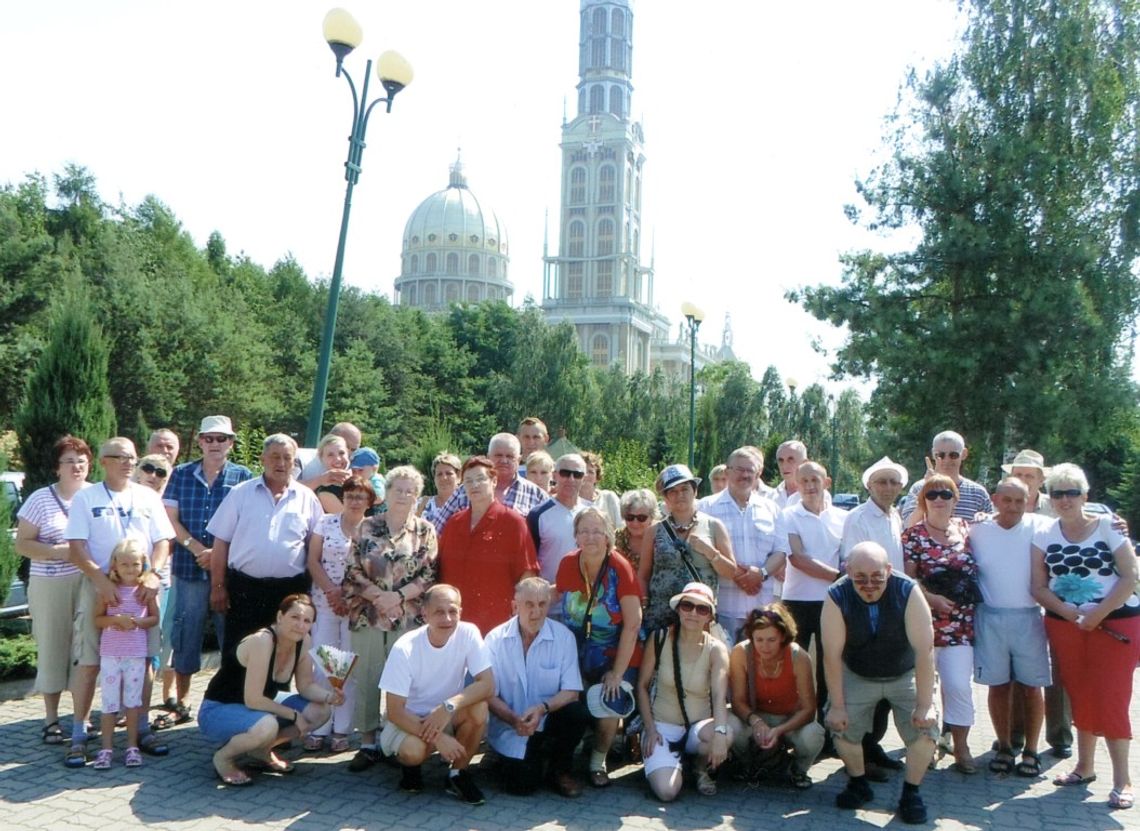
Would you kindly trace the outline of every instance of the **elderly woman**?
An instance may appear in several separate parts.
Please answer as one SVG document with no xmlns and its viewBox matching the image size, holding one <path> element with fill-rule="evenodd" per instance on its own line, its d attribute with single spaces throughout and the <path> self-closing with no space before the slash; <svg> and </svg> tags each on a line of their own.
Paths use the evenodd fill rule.
<svg viewBox="0 0 1140 831">
<path fill-rule="evenodd" d="M 317 449 L 317 456 L 325 470 L 337 470 L 348 471 L 350 467 L 350 456 L 345 438 L 334 434 L 329 434 L 320 440 Z M 322 507 L 326 513 L 339 513 L 343 508 L 342 491 L 343 485 L 323 484 L 314 489 Z"/>
<path fill-rule="evenodd" d="M 243 638 L 234 651 L 223 654 L 221 668 L 209 683 L 198 717 L 201 730 L 210 741 L 222 745 L 213 756 L 213 764 L 218 778 L 228 786 L 252 785 L 252 778 L 236 764 L 239 756 L 246 755 L 252 759 L 246 768 L 274 773 L 291 773 L 295 766 L 275 756 L 272 748 L 312 731 L 330 718 L 330 706 L 343 702 L 343 692 L 317 684 L 310 654 L 311 643 L 309 635 L 316 612 L 310 597 L 303 594 L 291 594 L 283 599 L 278 609 L 275 623 Z M 287 695 L 291 682 L 295 679 L 298 694 Z"/>
<path fill-rule="evenodd" d="M 733 730 L 729 725 L 726 699 L 729 657 L 726 645 L 708 630 L 715 616 L 716 601 L 711 589 L 703 583 L 693 581 L 669 601 L 679 621 L 647 641 L 638 679 L 637 697 L 644 724 L 642 747 L 646 777 L 654 793 L 661 801 L 670 802 L 679 795 L 683 779 L 682 756 L 686 754 L 696 757 L 698 793 L 711 796 L 716 794 L 715 771 L 725 759 L 733 739 Z"/>
<path fill-rule="evenodd" d="M 1073 721 L 1078 733 L 1078 752 L 1075 770 L 1054 779 L 1055 786 L 1084 785 L 1095 780 L 1094 761 L 1097 737 L 1104 736 L 1112 763 L 1113 785 L 1108 801 L 1112 808 L 1132 808 L 1134 798 L 1129 771 L 1129 753 L 1131 736 L 1130 707 L 1134 670 L 1140 657 L 1140 599 L 1136 597 L 1137 563 L 1130 541 L 1113 528 L 1111 518 L 1084 515 L 1089 485 L 1084 472 L 1074 464 L 1062 464 L 1054 467 L 1044 483 L 1058 519 L 1037 532 L 1033 541 L 1032 594 L 1046 610 L 1045 626 L 1062 682 L 1071 699 Z"/>
<path fill-rule="evenodd" d="M 586 474 L 582 482 L 580 497 L 589 501 L 602 510 L 609 517 L 615 528 L 620 528 L 623 524 L 620 504 L 617 494 L 610 490 L 602 489 L 598 487 L 603 478 L 604 468 L 603 457 L 598 453 L 583 451 L 581 455 L 586 463 Z"/>
<path fill-rule="evenodd" d="M 458 456 L 444 452 L 437 455 L 432 462 L 431 471 L 436 492 L 434 496 L 421 497 L 417 505 L 416 513 L 421 516 L 427 521 L 433 523 L 443 507 L 458 487 L 462 463 Z"/>
<path fill-rule="evenodd" d="M 19 509 L 15 543 L 16 553 L 30 560 L 30 575 L 27 588 L 28 603 L 33 623 L 32 632 L 37 647 L 37 671 L 34 690 L 43 696 L 45 712 L 41 736 L 45 744 L 63 744 L 64 736 L 60 726 L 58 708 L 62 691 L 68 687 L 72 653 L 73 624 L 77 613 L 84 576 L 70 561 L 68 541 L 63 537 L 73 496 L 88 485 L 87 478 L 93 453 L 84 440 L 71 436 L 63 436 L 53 445 L 52 456 L 56 470 L 57 482 L 34 491 Z"/>
<path fill-rule="evenodd" d="M 749 613 L 742 630 L 746 639 L 732 648 L 729 661 L 729 673 L 733 716 L 740 721 L 733 751 L 744 759 L 751 753 L 765 754 L 784 753 L 785 744 L 792 749 L 791 783 L 798 789 L 807 789 L 813 784 L 808 772 L 824 746 L 825 732 L 815 719 L 817 703 L 811 656 L 795 642 L 797 631 L 794 618 L 782 604 L 774 603 Z"/>
<path fill-rule="evenodd" d="M 401 634 L 423 624 L 420 598 L 435 581 L 438 549 L 434 525 L 412 511 L 425 484 L 422 475 L 412 466 L 397 466 L 386 477 L 387 512 L 362 520 L 359 529 L 359 537 L 347 566 L 342 584 L 343 602 L 346 608 L 352 651 L 358 655 L 355 724 L 361 735 L 361 748 L 349 763 L 349 770 L 355 772 L 369 768 L 383 758 L 377 740 L 380 718 L 379 678 L 392 647 Z"/>
<path fill-rule="evenodd" d="M 601 684 L 603 699 L 617 698 L 623 681 L 632 684 L 636 677 L 638 635 L 642 620 L 639 588 L 631 563 L 613 548 L 614 531 L 607 516 L 595 507 L 588 507 L 574 517 L 575 539 L 579 548 L 562 558 L 557 571 L 556 588 L 561 597 L 562 621 L 574 633 L 578 643 L 580 668 L 585 686 Z M 609 784 L 606 757 L 621 720 L 615 717 L 597 719 L 589 765 L 591 785 L 603 788 Z"/>
<path fill-rule="evenodd" d="M 341 588 L 361 525 L 377 498 L 371 482 L 362 477 L 353 475 L 341 486 L 344 508 L 339 514 L 324 514 L 311 536 L 308 547 L 308 569 L 317 592 L 314 597 L 317 616 L 312 638 L 317 647 L 328 646 L 347 651 L 351 650 L 351 634 L 346 606 Z M 355 702 L 356 678 L 355 674 L 344 684 L 345 700 L 335 710 L 331 719 L 304 739 L 305 750 L 321 750 L 326 736 L 332 735 L 329 748 L 334 754 L 349 750 L 348 735 L 351 731 Z"/>
<path fill-rule="evenodd" d="M 933 620 L 935 655 L 941 689 L 944 722 L 953 739 L 954 768 L 964 774 L 976 773 L 977 768 L 968 746 L 968 733 L 974 721 L 972 689 L 974 625 L 975 607 L 980 598 L 977 582 L 977 566 L 968 545 L 968 523 L 954 514 L 959 498 L 957 484 L 945 474 L 932 474 L 924 481 L 918 495 L 918 509 L 923 519 L 903 531 L 902 542 L 906 574 L 917 580 L 930 606 Z"/>
<path fill-rule="evenodd" d="M 657 500 L 649 489 L 638 489 L 625 492 L 620 499 L 620 509 L 624 525 L 615 532 L 615 549 L 629 560 L 635 571 L 639 572 L 641 550 L 646 533 L 659 518 Z M 643 599 L 647 595 L 647 586 L 641 585 Z"/>
<path fill-rule="evenodd" d="M 659 489 L 663 493 L 667 515 L 643 537 L 638 574 L 639 583 L 649 589 L 645 617 L 645 629 L 649 631 L 669 626 L 678 619 L 669 602 L 688 582 L 697 581 L 705 583 L 716 593 L 721 577 L 732 579 L 737 571 L 729 536 L 721 520 L 697 512 L 696 490 L 701 480 L 693 475 L 687 466 L 678 464 L 666 467 L 658 478 Z"/>
</svg>

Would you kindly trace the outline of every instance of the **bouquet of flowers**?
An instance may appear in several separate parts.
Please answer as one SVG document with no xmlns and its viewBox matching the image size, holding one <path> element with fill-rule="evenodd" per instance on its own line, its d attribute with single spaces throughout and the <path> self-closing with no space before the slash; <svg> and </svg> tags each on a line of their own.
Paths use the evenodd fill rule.
<svg viewBox="0 0 1140 831">
<path fill-rule="evenodd" d="M 316 664 L 326 676 L 332 686 L 336 689 L 342 689 L 345 682 L 352 671 L 358 659 L 358 655 L 353 652 L 326 645 L 322 645 L 311 649 L 310 654 Z"/>
</svg>

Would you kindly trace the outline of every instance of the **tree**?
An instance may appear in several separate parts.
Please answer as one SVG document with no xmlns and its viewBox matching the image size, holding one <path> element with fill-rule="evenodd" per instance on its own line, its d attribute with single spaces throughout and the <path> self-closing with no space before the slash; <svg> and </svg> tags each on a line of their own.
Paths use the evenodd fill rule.
<svg viewBox="0 0 1140 831">
<path fill-rule="evenodd" d="M 1140 308 L 1136 267 L 1140 235 L 1140 85 L 1138 81 L 1140 6 L 1135 0 L 1029 3 L 1018 0 L 973 0 L 959 54 L 920 79 L 912 72 L 896 114 L 891 159 L 857 186 L 869 210 L 868 230 L 918 229 L 919 243 L 899 254 L 865 249 L 844 255 L 842 285 L 810 287 L 788 293 L 816 317 L 847 328 L 847 339 L 834 364 L 835 373 L 878 380 L 870 404 L 873 422 L 885 425 L 893 446 L 912 470 L 922 470 L 922 453 L 934 432 L 950 426 L 967 435 L 973 462 L 994 470 L 1008 449 L 1032 445 L 1051 458 L 1068 456 L 1093 461 L 1104 454 L 1122 412 L 1134 408 L 1137 394 L 1129 378 L 1131 326 Z"/>
<path fill-rule="evenodd" d="M 15 420 L 26 474 L 25 489 L 26 493 L 56 480 L 56 472 L 51 448 L 62 435 L 69 434 L 84 439 L 97 454 L 99 444 L 115 434 L 116 426 L 108 382 L 109 348 L 100 327 L 95 321 L 91 301 L 83 291 L 73 288 L 64 296 L 54 314 L 47 345 L 41 354 L 29 379 L 25 398 Z"/>
</svg>

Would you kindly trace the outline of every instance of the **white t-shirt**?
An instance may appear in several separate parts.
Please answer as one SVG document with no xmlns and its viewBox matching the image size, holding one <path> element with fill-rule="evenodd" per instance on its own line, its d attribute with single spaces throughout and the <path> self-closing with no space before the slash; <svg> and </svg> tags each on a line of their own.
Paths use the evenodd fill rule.
<svg viewBox="0 0 1140 831">
<path fill-rule="evenodd" d="M 1030 608 L 1038 606 L 1031 593 L 1031 548 L 1036 532 L 1052 523 L 1048 517 L 1026 513 L 1020 523 L 1006 530 L 993 518 L 970 525 L 969 542 L 978 570 L 979 585 L 986 605 L 1001 608 Z"/>
<path fill-rule="evenodd" d="M 491 667 L 490 658 L 478 629 L 474 624 L 461 621 L 444 646 L 437 648 L 430 643 L 426 625 L 404 634 L 394 644 L 385 664 L 379 683 L 382 690 L 405 698 L 407 710 L 417 717 L 424 717 L 445 700 L 464 690 L 467 672 L 474 676 Z"/>
<path fill-rule="evenodd" d="M 73 498 L 64 537 L 69 540 L 86 540 L 91 559 L 104 573 L 108 570 L 112 551 L 117 543 L 129 537 L 140 541 L 149 557 L 156 542 L 173 538 L 175 534 L 160 497 L 154 490 L 137 483 L 129 482 L 122 491 L 112 491 L 103 483 L 94 484 L 78 492 Z"/>
<path fill-rule="evenodd" d="M 824 564 L 838 569 L 840 548 L 847 511 L 829 506 L 824 508 L 818 515 L 806 510 L 802 501 L 782 511 L 782 522 L 787 534 L 798 535 L 804 554 Z M 790 544 L 788 548 L 789 556 L 782 596 L 783 600 L 810 601 L 824 601 L 831 581 L 810 576 L 793 566 Z"/>
</svg>

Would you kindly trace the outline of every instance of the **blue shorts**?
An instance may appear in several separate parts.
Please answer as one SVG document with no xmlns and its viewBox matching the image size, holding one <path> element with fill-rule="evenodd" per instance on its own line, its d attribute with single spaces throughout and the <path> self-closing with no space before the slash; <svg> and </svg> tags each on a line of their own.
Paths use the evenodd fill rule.
<svg viewBox="0 0 1140 831">
<path fill-rule="evenodd" d="M 174 577 L 175 586 L 169 610 L 166 614 L 171 634 L 170 642 L 173 653 L 173 667 L 179 675 L 193 675 L 201 669 L 201 654 L 207 616 L 213 616 L 219 643 L 222 642 L 224 616 L 211 612 L 209 606 L 210 584 L 208 580 L 201 581 L 185 580 Z"/>
<path fill-rule="evenodd" d="M 989 686 L 1002 686 L 1012 680 L 1029 687 L 1045 687 L 1050 685 L 1052 678 L 1048 647 L 1043 618 L 1039 607 L 1019 608 L 1002 608 L 979 604 L 975 612 L 974 677 L 978 683 Z"/>
<path fill-rule="evenodd" d="M 200 730 L 211 742 L 221 745 L 226 743 L 235 736 L 247 732 L 262 719 L 267 716 L 276 717 L 279 730 L 292 725 L 291 720 L 275 716 L 271 713 L 252 709 L 243 704 L 231 703 L 221 703 L 206 698 L 199 707 L 198 718 Z M 278 703 L 301 713 L 310 702 L 298 693 L 284 698 L 278 697 Z"/>
</svg>

